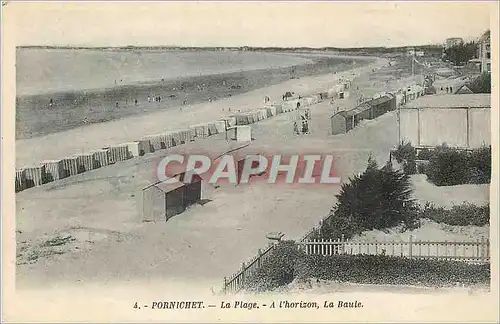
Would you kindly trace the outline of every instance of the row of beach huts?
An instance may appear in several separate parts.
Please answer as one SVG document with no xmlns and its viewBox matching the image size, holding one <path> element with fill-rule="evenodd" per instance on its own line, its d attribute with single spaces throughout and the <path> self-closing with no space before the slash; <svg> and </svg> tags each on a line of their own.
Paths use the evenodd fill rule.
<svg viewBox="0 0 500 324">
<path fill-rule="evenodd" d="M 271 118 L 279 114 L 291 112 L 303 107 L 311 106 L 327 98 L 347 98 L 351 81 L 339 80 L 337 84 L 327 91 L 306 97 L 291 98 L 278 104 L 272 104 L 261 108 L 239 113 L 210 122 L 193 125 L 185 129 L 169 131 L 159 134 L 145 136 L 141 139 L 107 147 L 59 159 L 42 161 L 36 166 L 30 166 L 17 169 L 15 175 L 15 191 L 19 192 L 23 190 L 76 175 L 88 171 L 103 167 L 136 157 L 192 142 L 199 138 L 203 138 L 222 133 L 227 132 L 232 140 L 243 141 L 248 141 L 252 139 L 249 125 L 265 119 Z"/>
<path fill-rule="evenodd" d="M 370 120 L 378 117 L 424 95 L 424 87 L 417 84 L 412 84 L 393 92 L 383 92 L 375 94 L 372 98 L 366 100 L 352 109 L 338 112 L 331 116 L 331 135 L 344 134 L 356 127 L 363 120 Z"/>
</svg>

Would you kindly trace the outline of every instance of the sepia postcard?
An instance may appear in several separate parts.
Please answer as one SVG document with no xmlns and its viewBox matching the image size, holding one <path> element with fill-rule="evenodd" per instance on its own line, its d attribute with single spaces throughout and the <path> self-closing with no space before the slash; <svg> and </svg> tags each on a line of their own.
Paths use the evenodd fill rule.
<svg viewBox="0 0 500 324">
<path fill-rule="evenodd" d="M 6 322 L 270 322 L 498 322 L 498 85 L 499 2 L 339 1 L 107 1 L 2 1 L 2 144 L 2 320 Z"/>
</svg>

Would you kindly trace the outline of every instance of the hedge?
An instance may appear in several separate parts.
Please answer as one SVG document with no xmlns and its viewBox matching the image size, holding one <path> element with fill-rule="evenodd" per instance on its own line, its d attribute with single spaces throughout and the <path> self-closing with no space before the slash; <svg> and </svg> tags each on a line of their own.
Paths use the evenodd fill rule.
<svg viewBox="0 0 500 324">
<path fill-rule="evenodd" d="M 490 209 L 489 205 L 479 206 L 466 202 L 459 205 L 456 205 L 449 209 L 446 209 L 442 207 L 436 207 L 435 205 L 428 203 L 422 207 L 419 207 L 418 213 L 418 217 L 432 220 L 437 223 L 445 224 L 455 226 L 482 226 L 489 225 L 490 217 Z"/>
<path fill-rule="evenodd" d="M 273 255 L 256 273 L 247 279 L 244 286 L 244 290 L 260 292 L 273 290 L 290 283 L 295 279 L 315 278 L 340 282 L 387 285 L 386 284 L 443 287 L 456 285 L 457 283 L 466 285 L 485 284 L 490 283 L 490 269 L 489 264 L 474 265 L 465 262 L 417 259 L 411 259 L 404 257 L 377 255 L 336 255 L 332 256 L 308 255 L 298 249 L 297 245 L 291 241 L 278 246 Z"/>
</svg>

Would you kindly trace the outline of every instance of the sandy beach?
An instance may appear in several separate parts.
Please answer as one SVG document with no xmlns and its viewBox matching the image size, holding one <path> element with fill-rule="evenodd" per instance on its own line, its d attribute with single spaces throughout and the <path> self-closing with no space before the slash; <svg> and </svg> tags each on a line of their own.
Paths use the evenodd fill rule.
<svg viewBox="0 0 500 324">
<path fill-rule="evenodd" d="M 142 222 L 141 203 L 141 189 L 153 180 L 155 162 L 167 154 L 222 150 L 227 146 L 223 134 L 133 159 L 16 193 L 17 288 L 56 287 L 61 285 L 108 284 L 115 282 L 160 281 L 166 291 L 181 283 L 197 285 L 201 291 L 218 290 L 224 277 L 229 276 L 267 244 L 266 234 L 273 231 L 282 231 L 288 238 L 298 239 L 328 213 L 340 189 L 338 185 L 314 187 L 272 186 L 265 183 L 217 187 L 203 183 L 202 196 L 209 201 L 203 205 L 195 205 L 164 223 Z M 158 112 L 143 116 L 133 116 L 103 124 L 96 124 L 46 136 L 17 142 L 19 159 L 24 162 L 33 157 L 48 158 L 74 153 L 77 148 L 89 149 L 138 137 L 198 122 L 211 120 L 227 114 L 228 107 L 238 107 L 243 110 L 259 107 L 264 94 L 276 99 L 286 88 L 304 94 L 326 89 L 341 75 L 353 74 L 353 70 L 340 73 L 297 79 L 216 102 L 195 105 L 182 112 Z M 368 157 L 372 155 L 380 165 L 386 162 L 390 151 L 397 143 L 397 124 L 395 111 L 364 123 L 345 135 L 328 135 L 333 106 L 327 101 L 312 106 L 311 135 L 297 136 L 293 133 L 292 113 L 285 113 L 251 125 L 255 139 L 252 143 L 252 149 L 268 152 L 299 152 L 311 151 L 334 154 L 336 169 L 341 170 L 340 175 L 346 182 L 348 177 L 365 169 Z M 370 96 L 381 90 L 372 78 L 372 68 L 384 66 L 385 60 L 379 60 L 374 64 L 355 69 L 361 75 L 354 79 L 350 98 L 337 102 L 341 109 L 353 108 L 359 95 Z M 477 196 L 487 201 L 488 187 L 476 185 Z M 65 236 L 68 242 L 52 247 L 46 243 Z M 385 90 L 400 86 L 402 80 L 395 80 L 384 84 Z M 424 200 L 429 190 L 436 190 L 436 186 L 427 186 L 423 197 L 414 198 Z"/>
<path fill-rule="evenodd" d="M 248 70 L 233 72 L 191 76 L 176 77 L 172 79 L 160 79 L 123 85 L 123 80 L 113 87 L 103 87 L 99 89 L 88 89 L 73 91 L 64 91 L 31 95 L 19 95 L 16 100 L 16 140 L 37 137 L 96 123 L 100 123 L 119 119 L 134 115 L 143 115 L 159 111 L 171 111 L 197 104 L 217 101 L 257 89 L 279 84 L 291 79 L 337 72 L 351 68 L 353 60 L 362 65 L 370 60 L 350 57 L 322 56 L 315 54 L 291 54 L 275 54 L 282 57 L 285 63 L 291 59 L 301 63 L 293 66 L 277 67 L 266 69 L 253 69 L 249 65 Z M 262 54 L 265 62 L 265 54 Z"/>
<path fill-rule="evenodd" d="M 29 123 L 34 125 L 40 121 L 43 128 L 52 131 L 57 129 L 61 117 L 64 125 L 65 114 L 70 114 L 67 120 L 68 124 L 75 123 L 74 128 L 33 138 L 20 139 L 16 140 L 16 167 L 37 164 L 42 160 L 49 159 L 55 159 L 111 145 L 139 139 L 146 135 L 155 134 L 169 130 L 186 127 L 194 124 L 216 120 L 223 116 L 230 115 L 239 110 L 243 111 L 264 106 L 264 96 L 269 96 L 272 102 L 279 102 L 286 91 L 291 91 L 303 95 L 312 94 L 329 88 L 340 75 L 349 75 L 355 72 L 369 71 L 375 66 L 381 65 L 386 60 L 380 60 L 369 67 L 365 65 L 346 71 L 336 72 L 354 65 L 337 64 L 318 67 L 319 71 L 311 70 L 307 73 L 313 73 L 323 72 L 323 74 L 294 79 L 290 79 L 288 74 L 278 76 L 286 81 L 262 88 L 259 83 L 253 83 L 256 89 L 237 95 L 210 102 L 204 100 L 197 104 L 188 104 L 184 106 L 174 103 L 158 103 L 143 104 L 148 107 L 145 111 L 139 113 L 133 103 L 130 108 L 116 109 L 117 119 L 104 123 L 86 124 L 82 126 L 85 115 L 84 107 L 79 110 L 70 110 L 63 114 L 49 115 L 41 117 L 39 112 L 29 117 Z M 366 57 L 346 57 L 338 56 L 335 60 L 360 61 L 371 62 L 374 58 Z M 108 115 L 108 112 L 102 112 L 95 115 L 88 114 L 88 119 L 99 118 L 100 113 Z M 134 113 L 127 116 L 127 109 Z M 313 68 L 305 64 L 304 69 Z M 324 67 L 331 70 L 325 72 Z M 248 73 L 262 73 L 253 71 Z M 272 75 L 266 78 L 272 79 Z M 216 79 L 221 80 L 219 75 Z M 203 92 L 204 97 L 208 95 Z M 113 117 L 112 111 L 109 115 Z"/>
</svg>

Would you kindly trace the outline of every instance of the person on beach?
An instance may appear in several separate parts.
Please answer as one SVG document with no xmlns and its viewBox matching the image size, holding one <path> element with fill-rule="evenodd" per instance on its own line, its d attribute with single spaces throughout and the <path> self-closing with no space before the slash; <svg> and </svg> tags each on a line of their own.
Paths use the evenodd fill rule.
<svg viewBox="0 0 500 324">
<path fill-rule="evenodd" d="M 116 104 L 116 108 L 120 107 L 119 106 L 119 102 L 117 100 Z"/>
<path fill-rule="evenodd" d="M 138 104 L 138 100 L 136 98 L 135 100 L 135 106 L 139 105 Z"/>
<path fill-rule="evenodd" d="M 149 95 L 147 101 L 148 99 L 148 103 L 152 102 L 151 101 L 151 97 Z"/>
<path fill-rule="evenodd" d="M 51 98 L 49 102 L 49 107 L 53 107 L 54 103 L 53 99 Z"/>
</svg>

